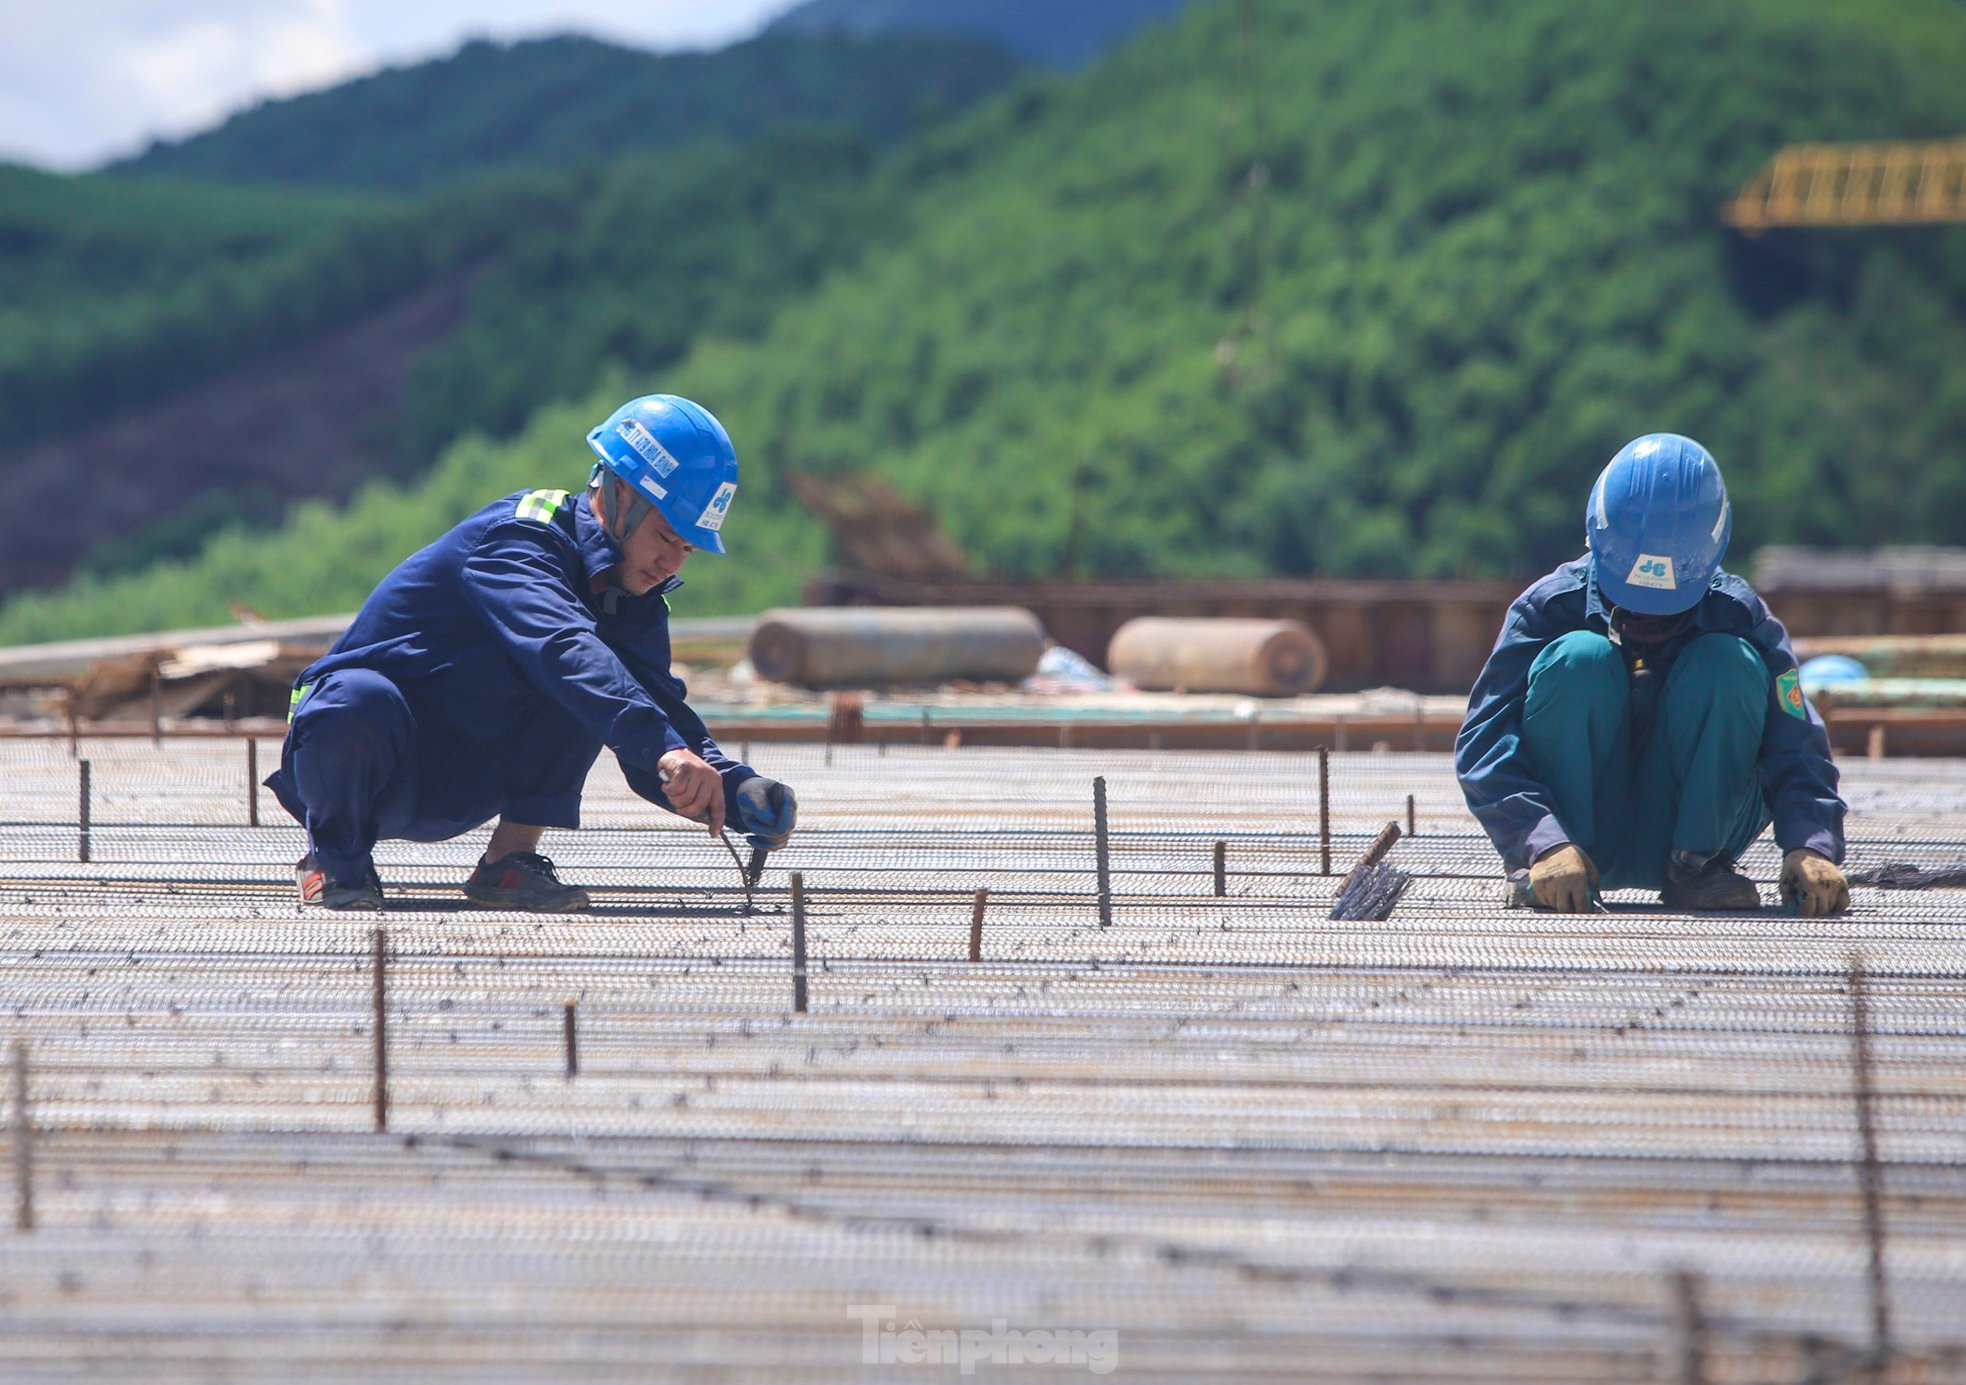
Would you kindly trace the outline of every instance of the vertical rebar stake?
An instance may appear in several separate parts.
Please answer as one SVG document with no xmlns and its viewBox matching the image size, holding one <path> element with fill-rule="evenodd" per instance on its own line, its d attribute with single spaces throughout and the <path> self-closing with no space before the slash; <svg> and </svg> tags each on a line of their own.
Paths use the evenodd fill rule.
<svg viewBox="0 0 1966 1385">
<path fill-rule="evenodd" d="M 1226 841 L 1217 840 L 1213 847 L 1213 861 L 1214 893 L 1217 898 L 1226 896 Z"/>
<path fill-rule="evenodd" d="M 979 962 L 983 959 L 981 953 L 984 921 L 989 890 L 985 888 L 979 888 L 974 895 L 970 935 L 969 958 L 970 962 Z"/>
<path fill-rule="evenodd" d="M 1111 897 L 1107 799 L 1106 782 L 1102 775 L 1093 779 L 1095 828 L 1095 847 L 1099 922 L 1102 928 L 1111 924 Z"/>
<path fill-rule="evenodd" d="M 150 677 L 150 718 L 153 747 L 161 748 L 161 674 L 153 667 Z"/>
<path fill-rule="evenodd" d="M 76 690 L 71 686 L 66 692 L 65 703 L 69 751 L 72 759 L 79 759 L 79 710 Z"/>
<path fill-rule="evenodd" d="M 1318 752 L 1319 772 L 1319 805 L 1321 872 L 1325 877 L 1331 875 L 1330 789 L 1329 749 L 1321 747 Z"/>
<path fill-rule="evenodd" d="M 920 728 L 921 744 L 925 747 L 930 744 L 932 715 L 929 707 L 925 705 L 920 710 Z"/>
<path fill-rule="evenodd" d="M 1849 969 L 1856 1111 L 1862 1151 L 1860 1178 L 1863 1201 L 1863 1222 L 1868 1251 L 1868 1269 L 1871 1315 L 1871 1346 L 1867 1373 L 1871 1379 L 1881 1380 L 1890 1351 L 1890 1313 L 1884 1262 L 1885 1232 L 1882 1209 L 1882 1170 L 1877 1149 L 1870 1033 L 1868 983 L 1861 953 L 1852 952 Z"/>
<path fill-rule="evenodd" d="M 1705 1324 L 1700 1305 L 1700 1277 L 1687 1270 L 1677 1270 L 1671 1276 L 1675 1338 L 1676 1371 L 1674 1377 L 1678 1385 L 1706 1385 L 1704 1366 L 1704 1345 Z"/>
<path fill-rule="evenodd" d="M 78 760 L 78 861 L 84 863 L 91 862 L 91 821 L 92 815 L 91 762 L 86 759 Z"/>
<path fill-rule="evenodd" d="M 386 1029 L 386 970 L 387 944 L 385 930 L 376 927 L 372 934 L 373 970 L 373 990 L 374 1126 L 377 1132 L 386 1132 L 388 1125 L 388 1075 Z"/>
<path fill-rule="evenodd" d="M 34 1231 L 36 1219 L 33 1198 L 32 1132 L 28 1106 L 28 1054 L 26 1038 L 17 1038 L 13 1047 L 13 1095 L 12 1130 L 17 1198 L 15 1226 L 22 1233 Z"/>
<path fill-rule="evenodd" d="M 1249 721 L 1247 737 L 1247 748 L 1249 752 L 1257 752 L 1260 747 L 1261 708 L 1253 710 Z"/>
<path fill-rule="evenodd" d="M 1423 753 L 1427 748 L 1427 727 L 1424 707 L 1416 702 L 1414 713 L 1414 751 Z"/>
<path fill-rule="evenodd" d="M 575 1001 L 569 1000 L 564 1003 L 563 1024 L 565 1059 L 565 1073 L 568 1080 L 576 1078 L 579 1072 L 578 1039 L 577 1034 L 577 1005 Z"/>
<path fill-rule="evenodd" d="M 258 793 L 259 783 L 257 738 L 248 734 L 246 741 L 246 771 L 249 827 L 260 827 L 260 817 Z"/>
<path fill-rule="evenodd" d="M 1416 808 L 1414 795 L 1408 794 L 1406 798 L 1406 834 L 1410 839 L 1416 835 Z"/>
<path fill-rule="evenodd" d="M 807 1009 L 807 959 L 803 878 L 801 872 L 793 872 L 790 877 L 793 953 L 793 1008 L 796 1013 L 805 1013 Z"/>
</svg>

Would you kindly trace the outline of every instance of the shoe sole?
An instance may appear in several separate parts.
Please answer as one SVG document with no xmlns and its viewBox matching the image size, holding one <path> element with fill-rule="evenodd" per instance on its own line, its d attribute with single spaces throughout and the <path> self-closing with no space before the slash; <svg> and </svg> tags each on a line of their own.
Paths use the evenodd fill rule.
<svg viewBox="0 0 1966 1385">
<path fill-rule="evenodd" d="M 482 907 L 541 914 L 568 914 L 582 912 L 590 907 L 591 901 L 584 893 L 572 895 L 566 901 L 556 904 L 521 903 L 508 896 L 490 892 L 478 893 L 468 885 L 461 888 L 463 895 L 470 903 Z"/>
<path fill-rule="evenodd" d="M 1758 893 L 1751 901 L 1745 898 L 1741 900 L 1710 903 L 1697 903 L 1662 892 L 1661 901 L 1667 908 L 1684 912 L 1715 913 L 1739 913 L 1758 912 L 1763 907 Z"/>
</svg>

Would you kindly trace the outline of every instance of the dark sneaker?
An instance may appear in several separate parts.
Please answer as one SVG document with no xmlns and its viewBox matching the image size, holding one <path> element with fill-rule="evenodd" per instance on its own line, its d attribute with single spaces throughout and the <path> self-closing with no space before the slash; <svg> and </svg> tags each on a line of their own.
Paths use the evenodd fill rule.
<svg viewBox="0 0 1966 1385">
<path fill-rule="evenodd" d="M 339 910 L 379 910 L 385 907 L 381 883 L 372 866 L 365 881 L 354 884 L 345 884 L 329 877 L 310 853 L 296 865 L 296 878 L 301 904 Z"/>
<path fill-rule="evenodd" d="M 572 913 L 587 909 L 590 901 L 586 890 L 559 882 L 552 861 L 543 855 L 529 852 L 513 852 L 492 863 L 483 859 L 461 889 L 467 898 L 478 905 L 540 913 Z"/>
<path fill-rule="evenodd" d="M 1684 911 L 1743 912 L 1759 910 L 1761 901 L 1754 883 L 1735 869 L 1732 862 L 1716 856 L 1701 863 L 1676 851 L 1668 863 L 1666 886 L 1662 892 L 1662 902 L 1670 908 Z"/>
</svg>

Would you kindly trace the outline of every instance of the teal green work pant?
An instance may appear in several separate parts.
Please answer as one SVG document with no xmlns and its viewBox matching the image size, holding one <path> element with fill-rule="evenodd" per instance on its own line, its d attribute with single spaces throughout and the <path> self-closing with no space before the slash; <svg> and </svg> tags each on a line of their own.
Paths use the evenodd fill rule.
<svg viewBox="0 0 1966 1385">
<path fill-rule="evenodd" d="M 1553 793 L 1555 813 L 1571 839 L 1591 856 L 1606 888 L 1662 888 L 1672 849 L 1736 859 L 1770 822 L 1757 767 L 1772 678 L 1755 647 L 1735 636 L 1708 634 L 1686 644 L 1657 691 L 1657 705 L 1644 738 L 1633 744 L 1633 680 L 1620 650 L 1601 634 L 1576 630 L 1553 641 L 1532 663 L 1521 732 L 1521 748 L 1536 778 Z"/>
</svg>

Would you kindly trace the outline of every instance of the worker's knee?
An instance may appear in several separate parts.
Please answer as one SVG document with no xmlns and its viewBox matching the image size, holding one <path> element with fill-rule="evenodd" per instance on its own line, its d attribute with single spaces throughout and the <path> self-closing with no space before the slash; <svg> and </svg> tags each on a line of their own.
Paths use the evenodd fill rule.
<svg viewBox="0 0 1966 1385">
<path fill-rule="evenodd" d="M 365 669 L 346 669 L 330 674 L 312 689 L 295 715 L 295 748 L 359 759 L 397 756 L 408 745 L 414 734 L 414 718 L 402 691 L 384 675 Z"/>
<path fill-rule="evenodd" d="M 1707 634 L 1690 641 L 1676 658 L 1665 692 L 1669 701 L 1686 699 L 1756 724 L 1764 718 L 1772 680 L 1761 654 L 1751 643 L 1735 635 Z"/>
<path fill-rule="evenodd" d="M 1621 709 L 1628 695 L 1628 679 L 1622 655 L 1607 637 L 1587 629 L 1566 633 L 1546 646 L 1533 661 L 1529 676 L 1529 696 L 1537 704 L 1585 702 Z"/>
</svg>

